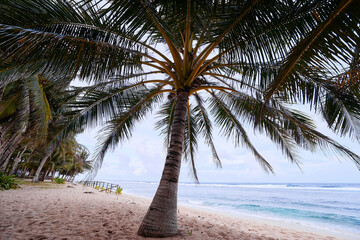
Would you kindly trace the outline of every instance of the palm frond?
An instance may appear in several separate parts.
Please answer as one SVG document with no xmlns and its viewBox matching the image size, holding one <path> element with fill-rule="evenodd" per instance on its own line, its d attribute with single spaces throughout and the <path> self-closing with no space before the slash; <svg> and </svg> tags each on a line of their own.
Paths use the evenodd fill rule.
<svg viewBox="0 0 360 240">
<path fill-rule="evenodd" d="M 185 137 L 183 147 L 183 159 L 188 162 L 190 170 L 190 172 L 196 183 L 197 182 L 198 184 L 199 180 L 197 174 L 195 163 L 195 153 L 197 149 L 198 145 L 197 138 L 197 133 L 199 132 L 198 128 L 198 124 L 194 115 L 194 112 L 188 100 L 187 109 L 187 113 L 185 125 Z"/>
<path fill-rule="evenodd" d="M 224 136 L 229 138 L 233 137 L 234 142 L 236 146 L 242 145 L 249 149 L 253 153 L 255 157 L 266 172 L 274 172 L 271 166 L 259 153 L 250 141 L 244 128 L 242 125 L 228 107 L 213 91 L 208 93 L 213 97 L 210 100 L 210 105 L 211 111 L 214 116 L 215 122 L 220 126 Z"/>
<path fill-rule="evenodd" d="M 343 91 L 333 91 L 329 90 L 325 95 L 321 104 L 321 111 L 325 120 L 332 129 L 342 135 L 349 134 L 351 137 L 352 135 L 358 140 L 360 140 L 360 99 L 351 93 L 347 93 Z"/>
<path fill-rule="evenodd" d="M 109 121 L 108 120 L 105 127 L 100 131 L 103 133 L 99 140 L 100 142 L 99 146 L 96 150 L 96 153 L 94 159 L 93 171 L 86 178 L 91 178 L 95 177 L 97 170 L 101 167 L 102 163 L 104 157 L 106 152 L 110 149 L 115 147 L 119 142 L 131 137 L 132 133 L 135 123 L 145 118 L 146 114 L 150 112 L 154 106 L 154 104 L 158 103 L 161 99 L 162 95 L 165 91 L 161 90 L 162 86 L 159 86 L 134 93 L 131 99 L 129 99 L 132 103 L 119 114 Z"/>
<path fill-rule="evenodd" d="M 43 88 L 44 88 L 43 84 L 40 82 L 40 78 L 34 76 L 28 80 L 30 80 L 28 84 L 30 90 L 31 96 L 32 106 L 33 104 L 32 113 L 33 117 L 32 121 L 34 124 L 33 128 L 37 130 L 37 135 L 36 139 L 38 139 L 43 142 L 46 138 L 49 124 L 52 118 L 52 110 L 49 103 L 46 95 Z"/>
<path fill-rule="evenodd" d="M 158 112 L 158 115 L 160 119 L 156 122 L 155 127 L 156 130 L 160 130 L 161 134 L 165 135 L 164 147 L 168 148 L 170 141 L 170 137 L 173 121 L 176 99 L 171 99 L 173 100 L 168 101 L 163 104 L 161 108 Z"/>
<path fill-rule="evenodd" d="M 8 98 L 1 101 L 0 102 L 0 119 L 6 118 L 7 117 L 15 113 L 16 111 L 16 107 L 15 103 L 17 102 L 20 95 L 20 93 L 18 93 Z"/>
<path fill-rule="evenodd" d="M 68 121 L 60 127 L 57 133 L 48 144 L 51 144 L 64 138 L 71 132 L 80 130 L 86 127 L 94 126 L 98 124 L 113 118 L 122 113 L 127 108 L 131 107 L 132 99 L 138 95 L 138 93 L 146 90 L 145 86 L 136 84 L 132 85 L 124 85 L 119 88 L 112 88 L 100 90 L 90 88 L 85 88 L 85 92 L 83 96 L 75 101 L 68 104 L 68 107 L 73 110 L 68 113 Z"/>
<path fill-rule="evenodd" d="M 196 118 L 198 119 L 199 128 L 199 132 L 202 132 L 205 142 L 205 144 L 209 146 L 211 150 L 214 162 L 217 167 L 222 167 L 222 164 L 220 159 L 217 153 L 214 142 L 213 143 L 212 128 L 213 130 L 212 125 L 207 111 L 204 105 L 204 101 L 198 94 L 194 94 L 197 104 L 197 105 L 194 109 L 194 113 L 196 114 Z"/>
<path fill-rule="evenodd" d="M 336 64 L 341 65 L 342 61 L 346 62 L 353 54 L 354 45 L 358 40 L 358 27 L 356 19 L 359 19 L 359 10 L 357 7 L 357 1 L 346 0 L 335 4 L 335 8 L 324 8 L 323 13 L 318 11 L 314 14 L 324 14 L 324 20 L 319 22 L 318 26 L 311 31 L 308 36 L 300 41 L 291 51 L 278 74 L 266 91 L 265 102 L 268 102 L 273 94 L 277 92 L 281 93 L 285 91 L 289 91 L 296 82 L 296 78 L 302 75 L 309 76 L 309 73 L 319 76 L 319 74 L 329 74 L 323 71 L 327 68 L 337 70 Z M 346 35 L 340 33 L 343 26 L 348 31 Z"/>
<path fill-rule="evenodd" d="M 266 106 L 263 119 L 255 126 L 256 117 L 259 113 L 264 103 L 253 96 L 242 93 L 232 93 L 224 92 L 217 95 L 224 100 L 231 110 L 240 119 L 244 122 L 246 122 L 253 126 L 255 130 L 261 133 L 265 132 L 266 136 L 270 138 L 281 149 L 283 153 L 291 162 L 297 164 L 300 168 L 300 162 L 296 153 L 296 144 L 306 149 L 310 149 L 314 146 L 313 139 L 308 137 L 301 132 L 299 132 L 296 126 L 291 124 L 283 118 L 282 113 L 275 104 L 274 106 Z M 293 114 L 294 118 L 301 119 L 303 124 L 313 126 L 311 121 L 305 115 L 298 113 L 300 114 Z"/>
</svg>

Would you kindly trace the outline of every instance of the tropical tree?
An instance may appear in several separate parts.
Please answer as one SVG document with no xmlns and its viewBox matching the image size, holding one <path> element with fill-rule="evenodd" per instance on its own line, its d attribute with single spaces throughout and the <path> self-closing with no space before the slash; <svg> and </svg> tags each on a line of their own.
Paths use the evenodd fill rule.
<svg viewBox="0 0 360 240">
<path fill-rule="evenodd" d="M 74 135 L 61 142 L 48 158 L 41 170 L 39 176 L 39 181 L 51 176 L 52 181 L 56 174 L 64 176 L 67 181 L 73 181 L 77 174 L 92 170 L 92 163 L 89 159 L 89 152 L 87 148 L 76 141 Z M 29 174 L 30 176 L 38 169 L 41 162 L 38 160 L 43 158 L 43 153 L 37 149 L 32 150 L 26 147 L 17 152 L 18 158 L 14 159 L 10 175 L 15 175 L 20 176 L 20 174 Z M 18 168 L 18 172 L 14 170 Z"/>
<path fill-rule="evenodd" d="M 177 235 L 177 191 L 181 160 L 188 160 L 197 180 L 194 154 L 201 135 L 212 151 L 215 163 L 220 166 L 221 162 L 214 145 L 212 131 L 214 123 L 219 126 L 223 135 L 251 151 L 264 169 L 273 173 L 272 167 L 256 149 L 249 139 L 243 124 L 249 124 L 256 131 L 263 133 L 279 146 L 291 162 L 299 163 L 295 151 L 296 147 L 312 150 L 317 146 L 332 149 L 354 161 L 359 168 L 360 157 L 345 147 L 317 131 L 311 119 L 302 113 L 292 108 L 293 104 L 306 103 L 313 111 L 321 114 L 324 120 L 334 132 L 359 140 L 360 133 L 359 50 L 359 26 L 360 10 L 358 0 L 295 0 L 291 1 L 179 0 L 172 1 L 156 0 L 113 1 L 109 0 L 3 0 L 0 9 L 0 42 L 3 47 L 2 59 L 8 59 L 20 65 L 46 60 L 46 64 L 39 71 L 61 71 L 68 74 L 77 74 L 80 79 L 87 80 L 90 85 L 83 94 L 82 99 L 72 106 L 79 110 L 72 116 L 72 120 L 50 142 L 55 142 L 65 136 L 68 131 L 105 121 L 104 133 L 97 152 L 96 161 L 99 168 L 108 149 L 115 147 L 118 142 L 130 137 L 135 125 L 157 107 L 161 118 L 157 126 L 165 134 L 168 148 L 165 164 L 160 184 L 149 209 L 138 231 L 139 235 L 161 237 Z M 12 77 L 6 77 L 4 81 L 12 81 Z"/>
<path fill-rule="evenodd" d="M 51 86 L 58 86 L 52 89 L 52 93 L 50 98 L 50 102 L 53 118 L 52 120 L 48 122 L 48 130 L 46 135 L 38 146 L 36 146 L 36 150 L 41 153 L 41 160 L 39 165 L 34 175 L 33 182 L 38 182 L 40 174 L 45 164 L 48 160 L 53 154 L 56 149 L 59 148 L 62 143 L 67 142 L 72 142 L 74 145 L 78 143 L 74 140 L 74 136 L 82 130 L 76 132 L 74 131 L 70 133 L 65 137 L 53 144 L 49 144 L 50 140 L 59 133 L 59 129 L 61 129 L 61 125 L 66 124 L 68 119 L 66 116 L 72 110 L 68 107 L 69 101 L 73 101 L 77 96 L 76 91 L 69 91 L 63 88 L 68 86 L 68 84 L 58 83 Z M 67 149 L 69 154 L 75 154 L 75 151 L 72 149 Z"/>
<path fill-rule="evenodd" d="M 84 146 L 78 143 L 74 137 L 70 137 L 66 140 L 61 143 L 50 157 L 51 162 L 50 160 L 46 166 L 48 173 L 52 172 L 52 178 L 56 171 L 60 175 L 62 174 L 67 181 L 73 181 L 76 175 L 92 169 L 92 162 L 88 159 L 90 154 L 88 149 Z"/>
<path fill-rule="evenodd" d="M 71 80 L 68 76 L 54 73 L 51 76 L 45 77 L 41 75 L 33 75 L 23 78 L 21 77 L 17 79 L 13 76 L 10 82 L 3 83 L 2 101 L 0 101 L 0 146 L 1 166 L 0 171 L 5 171 L 10 164 L 12 164 L 11 170 L 9 169 L 10 174 L 14 174 L 21 157 L 29 146 L 36 157 L 41 160 L 35 173 L 33 181 L 38 183 L 40 174 L 45 163 L 50 156 L 61 141 L 71 141 L 77 146 L 78 143 L 74 140 L 75 133 L 73 132 L 59 142 L 49 145 L 47 139 L 58 133 L 59 125 L 66 123 L 67 118 L 66 116 L 72 109 L 66 106 L 71 102 L 75 100 L 80 91 L 68 88 Z M 0 68 L 6 73 L 15 69 L 22 70 L 13 63 L 8 65 L 1 63 Z M 38 64 L 27 67 L 38 69 L 40 64 Z M 74 149 L 73 155 L 77 154 Z"/>
<path fill-rule="evenodd" d="M 2 166 L 2 170 L 5 170 L 14 152 L 21 142 L 27 138 L 32 138 L 32 144 L 37 145 L 46 136 L 48 128 L 48 124 L 52 117 L 50 108 L 43 86 L 45 79 L 33 76 L 28 78 L 21 78 L 8 84 L 4 88 L 3 99 L 0 103 L 1 112 L 0 113 L 1 136 L 0 145 L 0 155 L 3 163 Z"/>
<path fill-rule="evenodd" d="M 90 171 L 92 167 L 92 162 L 88 159 L 89 155 L 89 152 L 87 148 L 76 141 L 74 137 L 67 137 L 66 141 L 62 141 L 48 158 L 44 165 L 42 169 L 43 175 L 44 177 L 48 177 L 51 173 L 51 178 L 53 179 L 56 173 L 63 176 L 67 181 L 73 181 L 76 175 L 83 172 Z"/>
</svg>

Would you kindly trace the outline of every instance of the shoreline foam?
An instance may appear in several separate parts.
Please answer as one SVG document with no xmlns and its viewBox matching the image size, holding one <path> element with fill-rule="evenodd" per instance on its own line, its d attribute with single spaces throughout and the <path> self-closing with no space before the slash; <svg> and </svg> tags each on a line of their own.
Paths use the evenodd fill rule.
<svg viewBox="0 0 360 240">
<path fill-rule="evenodd" d="M 310 222 L 303 220 L 288 219 L 272 216 L 258 215 L 254 213 L 244 213 L 234 212 L 229 209 L 225 209 L 213 207 L 197 204 L 188 203 L 184 202 L 178 202 L 179 206 L 183 206 L 189 208 L 197 209 L 203 211 L 240 219 L 244 221 L 250 220 L 266 224 L 274 225 L 299 231 L 306 231 L 311 232 L 322 235 L 329 235 L 334 236 L 338 238 L 344 238 L 350 240 L 360 240 L 359 234 L 356 232 L 342 228 L 336 227 L 332 227 L 325 225 L 321 223 Z M 135 196 L 142 197 L 142 196 L 135 195 Z"/>
<path fill-rule="evenodd" d="M 123 195 L 117 196 L 96 190 L 90 187 L 83 187 L 77 184 L 56 185 L 51 183 L 50 187 L 43 188 L 39 186 L 24 186 L 20 189 L 0 192 L 2 206 L 0 210 L 0 239 L 136 239 L 145 239 L 136 235 L 138 228 L 151 200 L 133 195 Z M 317 231 L 308 227 L 302 228 L 293 224 L 262 221 L 248 216 L 244 217 L 232 216 L 225 212 L 219 213 L 205 209 L 201 209 L 180 205 L 178 209 L 178 222 L 180 235 L 168 239 L 329 239 L 352 239 L 347 236 L 324 231 Z M 192 231 L 191 237 L 188 231 Z"/>
</svg>

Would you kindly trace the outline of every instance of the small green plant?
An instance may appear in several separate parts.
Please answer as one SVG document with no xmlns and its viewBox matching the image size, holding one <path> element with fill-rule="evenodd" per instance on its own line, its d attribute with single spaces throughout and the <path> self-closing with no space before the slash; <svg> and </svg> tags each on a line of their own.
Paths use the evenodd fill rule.
<svg viewBox="0 0 360 240">
<path fill-rule="evenodd" d="M 54 179 L 55 183 L 60 184 L 65 184 L 65 179 L 59 177 L 55 177 Z"/>
<path fill-rule="evenodd" d="M 106 189 L 103 187 L 101 187 L 100 190 L 104 191 Z"/>
<path fill-rule="evenodd" d="M 16 179 L 14 179 L 14 176 L 7 176 L 2 172 L 0 172 L 0 189 L 3 190 L 16 189 L 18 187 L 18 183 Z"/>
<path fill-rule="evenodd" d="M 187 228 L 187 233 L 190 235 L 188 236 L 192 236 L 193 231 L 188 229 Z"/>
<path fill-rule="evenodd" d="M 123 187 L 122 189 L 119 185 L 116 189 L 115 194 L 119 195 L 122 194 Z"/>
<path fill-rule="evenodd" d="M 101 188 L 98 186 L 96 186 L 95 189 L 98 190 Z"/>
</svg>

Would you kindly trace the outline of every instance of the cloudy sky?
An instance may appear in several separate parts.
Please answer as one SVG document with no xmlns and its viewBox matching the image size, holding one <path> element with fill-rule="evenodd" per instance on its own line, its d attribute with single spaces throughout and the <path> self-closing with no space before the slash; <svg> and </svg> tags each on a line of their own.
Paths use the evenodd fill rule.
<svg viewBox="0 0 360 240">
<path fill-rule="evenodd" d="M 262 155 L 271 163 L 275 171 L 275 175 L 265 173 L 250 152 L 242 148 L 236 148 L 233 144 L 217 134 L 216 128 L 214 134 L 217 149 L 223 164 L 223 168 L 217 168 L 212 161 L 210 150 L 204 144 L 199 144 L 199 150 L 196 156 L 196 165 L 200 182 L 215 182 L 268 183 L 309 182 L 336 183 L 340 182 L 349 183 L 360 183 L 360 172 L 356 167 L 354 163 L 347 159 L 339 158 L 328 152 L 324 154 L 320 151 L 314 153 L 303 151 L 298 152 L 302 162 L 301 171 L 296 165 L 292 164 L 282 155 L 280 150 L 263 135 L 254 135 L 252 129 L 248 132 L 254 144 Z M 158 131 L 154 130 L 155 117 L 153 116 L 139 123 L 131 139 L 121 144 L 113 151 L 109 151 L 104 160 L 102 168 L 98 172 L 96 179 L 101 180 L 159 181 L 162 173 L 166 152 L 164 147 L 163 136 L 160 136 Z M 86 132 L 78 136 L 78 141 L 88 147 L 90 151 L 94 153 L 99 128 L 86 131 Z M 352 149 L 360 155 L 359 143 L 355 143 L 346 138 L 337 138 L 339 142 Z M 183 162 L 180 181 L 185 182 L 193 181 L 187 164 Z M 317 124 L 320 131 L 334 137 L 319 120 Z"/>
<path fill-rule="evenodd" d="M 276 146 L 264 135 L 254 135 L 252 129 L 247 130 L 250 138 L 257 149 L 273 167 L 276 175 L 266 173 L 247 149 L 241 148 L 235 148 L 233 143 L 220 136 L 217 129 L 214 129 L 214 138 L 219 156 L 222 161 L 222 168 L 217 168 L 212 161 L 211 152 L 208 147 L 202 144 L 203 140 L 199 140 L 199 148 L 195 157 L 197 171 L 200 182 L 229 182 L 252 183 L 288 183 L 292 182 L 305 183 L 360 183 L 360 172 L 351 160 L 339 157 L 327 151 L 325 153 L 320 151 L 313 153 L 306 151 L 298 151 L 301 161 L 301 170 L 294 164 L 290 163 Z M 157 115 L 153 115 L 137 125 L 131 139 L 118 145 L 114 151 L 109 151 L 105 157 L 102 168 L 98 172 L 96 179 L 101 180 L 159 181 L 163 169 L 166 153 L 164 146 L 164 139 L 160 132 L 154 130 Z M 353 142 L 348 137 L 341 138 L 332 133 L 320 117 L 315 116 L 315 123 L 319 131 L 331 137 L 360 155 L 360 142 Z M 86 146 L 93 153 L 96 147 L 98 132 L 101 128 L 96 128 L 85 132 L 77 137 L 78 141 Z M 181 172 L 180 181 L 185 182 L 190 182 L 194 181 L 190 173 L 187 163 L 183 163 Z M 306 106 L 295 107 L 313 117 Z M 85 82 L 75 81 L 73 86 L 85 86 Z M 167 52 L 161 45 L 156 47 L 163 52 Z"/>
</svg>

